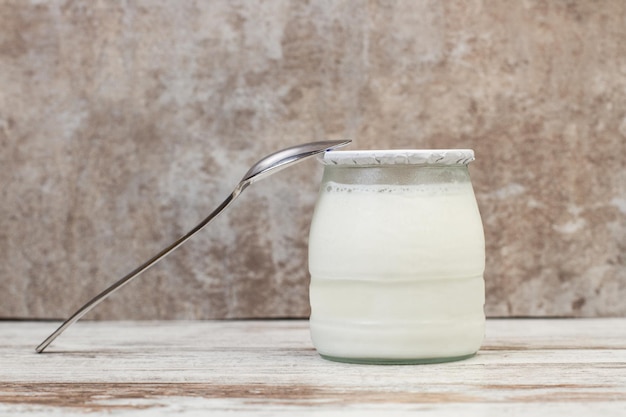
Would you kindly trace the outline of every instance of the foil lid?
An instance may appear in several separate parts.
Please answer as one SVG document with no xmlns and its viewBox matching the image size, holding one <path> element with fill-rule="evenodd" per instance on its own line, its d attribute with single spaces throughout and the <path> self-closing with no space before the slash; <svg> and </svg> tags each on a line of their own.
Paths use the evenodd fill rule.
<svg viewBox="0 0 626 417">
<path fill-rule="evenodd" d="M 323 164 L 328 165 L 365 166 L 388 165 L 466 165 L 474 160 L 474 151 L 470 149 L 435 149 L 429 150 L 404 149 L 400 150 L 367 150 L 345 151 L 330 151 L 323 154 L 320 159 Z"/>
</svg>

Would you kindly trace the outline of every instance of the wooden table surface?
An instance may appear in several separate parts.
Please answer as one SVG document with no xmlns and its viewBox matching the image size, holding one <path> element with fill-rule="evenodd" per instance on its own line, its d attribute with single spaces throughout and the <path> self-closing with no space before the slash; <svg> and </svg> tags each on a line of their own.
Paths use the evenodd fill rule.
<svg viewBox="0 0 626 417">
<path fill-rule="evenodd" d="M 34 347 L 59 324 L 51 322 L 0 322 L 0 416 L 83 416 L 91 414 L 169 416 L 274 416 L 317 415 L 368 416 L 408 415 L 457 416 L 626 416 L 626 319 L 488 319 L 486 339 L 480 352 L 471 359 L 446 364 L 394 366 L 341 364 L 327 361 L 317 355 L 310 341 L 307 321 L 228 321 L 80 322 L 64 334 L 43 354 L 35 354 Z"/>
</svg>

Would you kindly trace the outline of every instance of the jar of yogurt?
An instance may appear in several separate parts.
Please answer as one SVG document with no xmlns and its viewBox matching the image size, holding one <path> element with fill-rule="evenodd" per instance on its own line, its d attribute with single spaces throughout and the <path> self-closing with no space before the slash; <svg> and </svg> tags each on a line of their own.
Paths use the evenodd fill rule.
<svg viewBox="0 0 626 417">
<path fill-rule="evenodd" d="M 309 243 L 310 297 L 311 308 L 310 327 L 314 346 L 324 358 L 343 362 L 400 364 L 445 362 L 471 357 L 479 350 L 484 334 L 484 286 L 485 248 L 483 227 L 468 171 L 468 163 L 474 160 L 473 150 L 441 150 L 330 151 L 323 155 L 324 175 L 311 226 Z"/>
</svg>

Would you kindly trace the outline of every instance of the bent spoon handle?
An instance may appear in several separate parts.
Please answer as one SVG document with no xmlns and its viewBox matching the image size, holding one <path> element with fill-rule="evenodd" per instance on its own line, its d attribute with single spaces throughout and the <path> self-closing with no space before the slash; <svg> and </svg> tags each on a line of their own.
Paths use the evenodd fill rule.
<svg viewBox="0 0 626 417">
<path fill-rule="evenodd" d="M 146 262 L 142 264 L 122 278 L 90 300 L 71 316 L 36 348 L 36 353 L 41 353 L 62 333 L 70 326 L 113 293 L 154 265 L 184 243 L 203 228 L 229 205 L 245 188 L 247 184 L 241 182 L 230 195 L 210 214 L 196 226 L 186 234 L 165 248 Z"/>
</svg>

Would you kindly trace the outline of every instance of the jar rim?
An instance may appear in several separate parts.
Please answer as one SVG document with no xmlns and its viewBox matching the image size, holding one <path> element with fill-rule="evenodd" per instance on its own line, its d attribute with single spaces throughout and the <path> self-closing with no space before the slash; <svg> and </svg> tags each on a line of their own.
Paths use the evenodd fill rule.
<svg viewBox="0 0 626 417">
<path fill-rule="evenodd" d="M 384 150 L 356 150 L 338 151 L 334 150 L 326 152 L 320 157 L 320 161 L 325 165 L 360 166 L 397 165 L 467 165 L 475 159 L 473 149 L 386 149 Z"/>
</svg>

